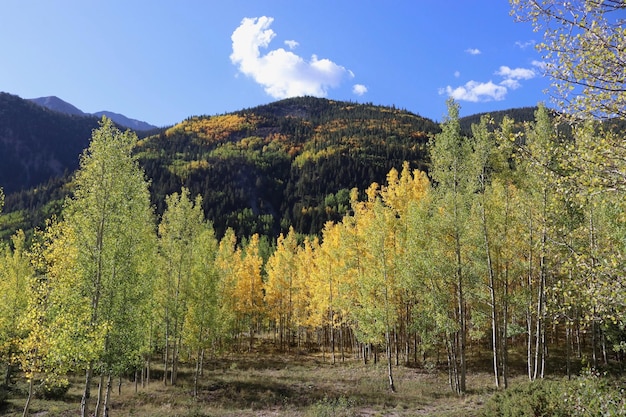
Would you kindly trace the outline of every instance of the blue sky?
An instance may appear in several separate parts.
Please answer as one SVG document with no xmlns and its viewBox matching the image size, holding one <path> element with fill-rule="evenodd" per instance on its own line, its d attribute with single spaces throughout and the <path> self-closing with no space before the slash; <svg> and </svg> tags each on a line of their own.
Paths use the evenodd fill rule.
<svg viewBox="0 0 626 417">
<path fill-rule="evenodd" d="M 396 106 L 438 121 L 445 117 L 447 97 L 454 96 L 461 105 L 461 115 L 533 105 L 547 100 L 544 91 L 550 81 L 542 76 L 541 58 L 533 45 L 541 41 L 541 34 L 534 33 L 530 24 L 516 23 L 509 13 L 510 7 L 507 0 L 398 0 L 394 1 L 352 0 L 249 0 L 168 0 L 1 0 L 0 5 L 0 90 L 26 98 L 55 95 L 86 112 L 109 110 L 160 126 L 171 125 L 193 115 L 214 115 L 256 106 L 294 95 L 315 95 L 334 99 Z"/>
</svg>

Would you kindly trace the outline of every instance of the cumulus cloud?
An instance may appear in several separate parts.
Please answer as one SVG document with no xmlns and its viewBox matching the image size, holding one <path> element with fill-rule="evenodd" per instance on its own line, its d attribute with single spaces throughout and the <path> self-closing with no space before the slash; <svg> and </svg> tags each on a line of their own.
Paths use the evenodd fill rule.
<svg viewBox="0 0 626 417">
<path fill-rule="evenodd" d="M 286 45 L 292 50 L 296 48 L 299 44 L 297 41 L 293 40 L 287 40 L 283 42 L 286 44 L 284 45 Z"/>
<path fill-rule="evenodd" d="M 534 70 L 526 68 L 517 68 L 513 69 L 507 66 L 501 66 L 497 72 L 496 70 L 496 75 L 499 75 L 506 79 L 510 79 L 519 80 L 521 79 L 526 80 L 534 78 L 536 74 Z"/>
<path fill-rule="evenodd" d="M 521 80 L 528 80 L 534 78 L 538 75 L 536 70 L 531 68 L 513 68 L 506 66 L 501 66 L 494 74 L 502 77 L 504 79 L 497 84 L 491 81 L 486 82 L 470 81 L 464 85 L 455 88 L 448 86 L 439 90 L 439 94 L 446 94 L 456 100 L 460 100 L 474 102 L 498 101 L 504 99 L 509 90 L 514 90 L 521 87 Z M 546 65 L 539 61 L 533 61 L 532 66 L 538 68 L 542 68 Z"/>
<path fill-rule="evenodd" d="M 456 100 L 463 101 L 478 102 L 482 102 L 495 100 L 498 101 L 504 99 L 507 92 L 507 88 L 501 85 L 494 84 L 492 81 L 486 82 L 478 82 L 473 80 L 466 83 L 465 85 L 454 88 L 450 86 L 440 90 L 440 94 L 446 94 Z"/>
<path fill-rule="evenodd" d="M 481 54 L 481 51 L 479 49 L 475 48 L 469 48 L 465 50 L 465 52 L 471 55 L 477 55 Z"/>
<path fill-rule="evenodd" d="M 537 73 L 533 69 L 525 68 L 517 68 L 513 69 L 507 66 L 501 66 L 498 71 L 494 73 L 503 77 L 504 79 L 500 84 L 507 87 L 511 89 L 515 89 L 519 88 L 522 84 L 518 80 L 526 80 L 531 79 L 536 77 Z"/>
<path fill-rule="evenodd" d="M 547 66 L 546 62 L 541 61 L 533 60 L 531 64 L 535 67 L 538 68 L 541 72 L 545 71 Z"/>
<path fill-rule="evenodd" d="M 232 52 L 230 59 L 240 72 L 250 77 L 263 86 L 267 94 L 278 99 L 297 96 L 308 95 L 323 97 L 327 95 L 328 89 L 338 87 L 345 78 L 351 78 L 355 75 L 346 68 L 327 59 L 320 59 L 314 54 L 309 61 L 283 48 L 271 50 L 264 54 L 260 51 L 267 48 L 276 35 L 270 27 L 273 21 L 271 17 L 262 16 L 257 18 L 244 18 L 239 26 L 232 34 Z M 297 41 L 287 41 L 287 46 L 291 48 L 297 46 Z"/>
<path fill-rule="evenodd" d="M 368 90 L 366 86 L 361 84 L 355 84 L 352 89 L 352 92 L 356 95 L 361 96 L 365 94 Z"/>
</svg>

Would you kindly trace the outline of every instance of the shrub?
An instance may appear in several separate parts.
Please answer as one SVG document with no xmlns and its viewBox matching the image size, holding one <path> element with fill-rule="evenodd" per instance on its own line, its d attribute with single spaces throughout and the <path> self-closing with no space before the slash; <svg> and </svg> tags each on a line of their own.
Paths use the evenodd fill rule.
<svg viewBox="0 0 626 417">
<path fill-rule="evenodd" d="M 562 405 L 564 397 L 564 392 L 562 386 L 559 382 L 543 380 L 537 380 L 537 381 L 525 383 L 497 393 L 489 400 L 485 406 L 483 413 L 485 417 L 497 416 L 508 417 L 564 416 L 565 417 L 571 415 L 564 411 Z"/>
<path fill-rule="evenodd" d="M 351 409 L 354 405 L 352 401 L 343 396 L 336 399 L 325 398 L 315 403 L 310 409 L 307 415 L 313 417 L 351 417 L 355 415 L 354 410 Z"/>
<path fill-rule="evenodd" d="M 45 381 L 45 380 L 35 385 L 33 394 L 37 398 L 49 400 L 55 400 L 62 399 L 67 393 L 70 387 L 70 383 L 66 380 L 50 381 Z"/>
<path fill-rule="evenodd" d="M 565 380 L 559 381 L 538 380 L 530 382 L 496 393 L 485 405 L 482 416 L 489 417 L 495 416 L 508 417 L 562 416 L 573 417 L 612 416 L 626 415 L 625 389 L 606 377 L 592 372 L 588 372 L 580 377 L 570 381 Z"/>
</svg>

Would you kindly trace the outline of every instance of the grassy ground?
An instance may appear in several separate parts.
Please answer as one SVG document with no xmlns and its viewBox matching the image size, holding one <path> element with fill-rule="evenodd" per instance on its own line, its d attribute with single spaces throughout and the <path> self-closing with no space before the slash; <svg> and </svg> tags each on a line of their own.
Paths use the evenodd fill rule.
<svg viewBox="0 0 626 417">
<path fill-rule="evenodd" d="M 482 405 L 493 392 L 493 379 L 490 373 L 472 371 L 467 378 L 468 394 L 462 398 L 452 394 L 448 386 L 445 370 L 427 370 L 402 366 L 393 368 L 397 393 L 389 393 L 385 363 L 365 365 L 353 359 L 333 365 L 323 361 L 321 356 L 286 354 L 232 355 L 226 359 L 212 360 L 207 363 L 197 399 L 192 398 L 192 380 L 190 368 L 182 368 L 177 386 L 165 386 L 160 382 L 153 382 L 143 389 L 140 385 L 136 393 L 133 381 L 123 380 L 121 395 L 114 386 L 111 407 L 111 416 L 163 417 L 168 416 L 300 416 L 308 417 L 333 416 L 337 417 L 352 416 L 478 416 Z M 31 403 L 31 415 L 39 417 L 73 416 L 78 414 L 81 390 L 80 378 L 77 378 L 63 400 L 48 401 L 37 399 Z M 0 411 L 0 415 L 13 416 L 21 415 L 26 395 L 18 393 L 9 400 L 9 406 Z M 96 402 L 92 398 L 91 407 Z"/>
</svg>

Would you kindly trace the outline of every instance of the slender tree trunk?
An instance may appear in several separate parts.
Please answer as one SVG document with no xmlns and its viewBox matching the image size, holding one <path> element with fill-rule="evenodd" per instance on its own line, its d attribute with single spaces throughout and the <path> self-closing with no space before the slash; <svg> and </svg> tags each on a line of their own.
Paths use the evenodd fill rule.
<svg viewBox="0 0 626 417">
<path fill-rule="evenodd" d="M 107 380 L 105 392 L 104 401 L 102 412 L 102 417 L 109 417 L 110 401 L 110 397 L 112 385 L 112 378 L 110 372 L 108 376 L 107 375 Z"/>
<path fill-rule="evenodd" d="M 6 371 L 4 379 L 4 384 L 5 386 L 9 386 L 11 381 L 12 369 L 12 365 L 9 363 L 7 363 L 6 367 Z M 12 356 L 12 352 L 10 351 L 8 356 L 10 357 Z"/>
<path fill-rule="evenodd" d="M 168 376 L 168 372 L 169 350 L 169 321 L 167 315 L 167 308 L 166 311 L 166 319 L 165 338 L 164 361 L 164 366 L 163 385 L 167 385 Z"/>
<path fill-rule="evenodd" d="M 100 411 L 102 406 L 102 395 L 104 384 L 104 376 L 102 373 L 99 378 L 98 387 L 97 397 L 95 409 L 93 415 L 96 416 L 100 415 Z"/>
<path fill-rule="evenodd" d="M 93 364 L 94 363 L 90 362 L 86 371 L 85 380 L 85 384 L 81 401 L 80 413 L 81 417 L 89 417 L 88 409 L 89 405 L 90 391 L 90 387 L 92 379 L 93 371 Z"/>
<path fill-rule="evenodd" d="M 390 392 L 396 392 L 393 376 L 392 365 L 392 352 L 391 337 L 390 333 L 391 331 L 389 325 L 387 325 L 386 332 L 386 341 L 387 365 L 389 385 Z"/>
<path fill-rule="evenodd" d="M 508 387 L 508 319 L 508 265 L 505 272 L 504 289 L 503 309 L 502 322 L 501 347 L 502 351 L 501 355 L 502 379 L 505 390 Z"/>
<path fill-rule="evenodd" d="M 34 377 L 29 379 L 28 390 L 28 394 L 27 398 L 23 412 L 22 417 L 27 417 L 29 414 L 29 410 L 30 404 L 33 394 Z"/>
<path fill-rule="evenodd" d="M 193 397 L 197 399 L 198 393 L 198 386 L 200 373 L 201 365 L 201 349 L 199 348 L 197 353 L 196 364 L 194 375 L 193 386 Z"/>
</svg>

